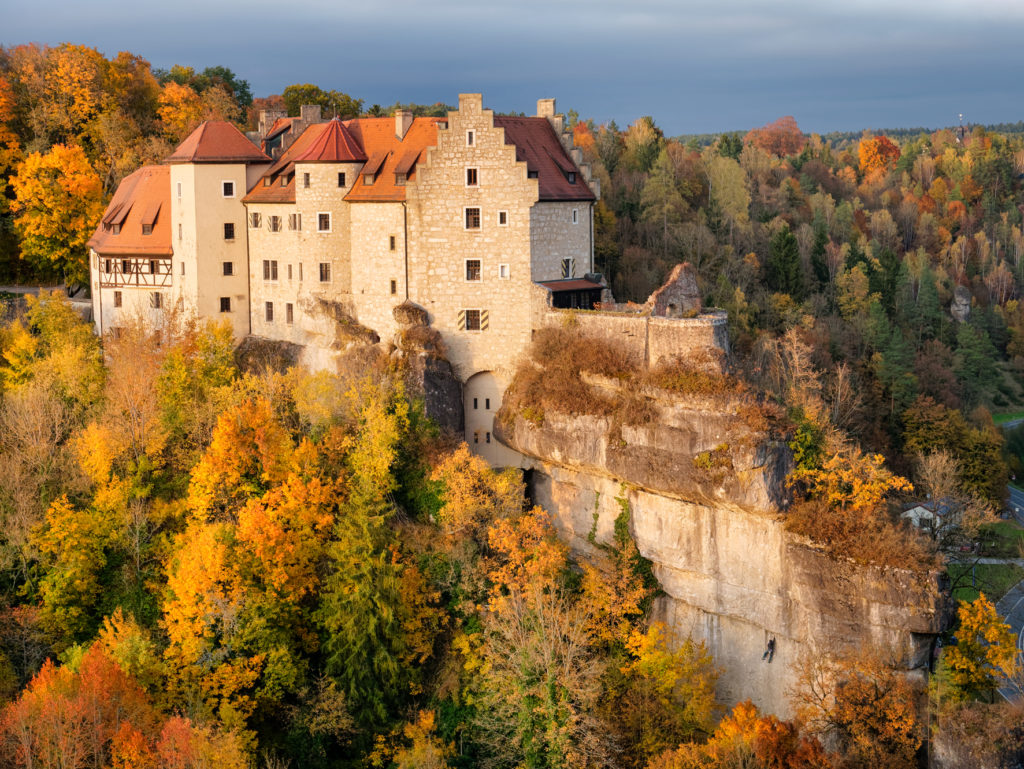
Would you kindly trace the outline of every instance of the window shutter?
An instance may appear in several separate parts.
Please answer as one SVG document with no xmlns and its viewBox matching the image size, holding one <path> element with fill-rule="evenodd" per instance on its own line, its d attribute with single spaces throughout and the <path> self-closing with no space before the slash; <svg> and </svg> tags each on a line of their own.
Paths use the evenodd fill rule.
<svg viewBox="0 0 1024 769">
<path fill-rule="evenodd" d="M 482 310 L 481 313 L 481 326 L 480 324 L 481 331 L 487 331 L 489 324 L 489 314 L 488 310 Z"/>
<path fill-rule="evenodd" d="M 466 330 L 466 314 L 465 310 L 460 310 L 458 314 L 457 328 L 460 330 Z"/>
</svg>

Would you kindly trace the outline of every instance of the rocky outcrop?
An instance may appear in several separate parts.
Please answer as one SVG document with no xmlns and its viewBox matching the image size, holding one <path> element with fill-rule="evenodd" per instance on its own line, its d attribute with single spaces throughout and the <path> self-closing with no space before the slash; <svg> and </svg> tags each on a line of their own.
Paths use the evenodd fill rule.
<svg viewBox="0 0 1024 769">
<path fill-rule="evenodd" d="M 616 519 L 628 510 L 631 532 L 642 555 L 650 560 L 665 593 L 655 604 L 654 617 L 667 623 L 677 636 L 704 640 L 724 670 L 718 695 L 726 704 L 749 698 L 766 711 L 789 716 L 787 691 L 795 682 L 797 663 L 806 656 L 837 651 L 845 647 L 877 644 L 897 651 L 908 670 L 927 664 L 933 638 L 947 623 L 945 595 L 937 575 L 865 566 L 834 558 L 784 528 L 785 478 L 792 459 L 780 438 L 744 414 L 743 404 L 726 396 L 677 396 L 646 393 L 654 413 L 641 426 L 616 426 L 610 418 L 545 413 L 541 425 L 509 413 L 501 414 L 500 439 L 527 456 L 531 462 L 530 489 L 534 502 L 550 510 L 564 539 L 583 556 L 600 543 L 611 543 Z M 770 661 L 761 658 L 773 637 L 776 651 Z"/>
<path fill-rule="evenodd" d="M 969 320 L 971 312 L 971 304 L 972 296 L 969 288 L 962 285 L 957 285 L 954 289 L 952 303 L 951 301 L 950 312 L 953 319 L 961 323 L 965 323 Z"/>
</svg>

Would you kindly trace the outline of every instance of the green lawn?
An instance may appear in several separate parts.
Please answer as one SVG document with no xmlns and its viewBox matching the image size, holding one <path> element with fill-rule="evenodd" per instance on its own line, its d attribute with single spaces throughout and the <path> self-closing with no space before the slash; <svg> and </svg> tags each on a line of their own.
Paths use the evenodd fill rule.
<svg viewBox="0 0 1024 769">
<path fill-rule="evenodd" d="M 1024 538 L 1024 528 L 1012 521 L 1000 521 L 993 524 L 989 524 L 983 527 L 979 537 L 981 544 L 981 554 L 986 557 L 1001 558 L 1016 558 L 1023 557 L 1021 549 Z"/>
<path fill-rule="evenodd" d="M 994 414 L 992 416 L 993 421 L 997 426 L 1006 422 L 1017 419 L 1024 419 L 1024 410 L 1017 410 L 1019 411 Z"/>
<path fill-rule="evenodd" d="M 947 569 L 953 588 L 953 595 L 956 600 L 969 602 L 975 600 L 980 592 L 984 592 L 987 598 L 995 604 L 1008 590 L 1024 578 L 1024 568 L 1011 564 L 978 564 L 974 569 L 973 582 L 970 566 L 951 564 Z"/>
</svg>

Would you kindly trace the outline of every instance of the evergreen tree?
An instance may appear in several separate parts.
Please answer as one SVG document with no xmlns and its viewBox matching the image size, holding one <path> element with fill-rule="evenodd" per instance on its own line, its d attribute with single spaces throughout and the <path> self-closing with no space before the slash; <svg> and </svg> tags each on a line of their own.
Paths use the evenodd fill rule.
<svg viewBox="0 0 1024 769">
<path fill-rule="evenodd" d="M 786 225 L 775 234 L 770 242 L 767 266 L 767 281 L 770 288 L 776 292 L 788 294 L 794 299 L 798 301 L 803 298 L 803 284 L 798 245 L 795 237 Z"/>
</svg>

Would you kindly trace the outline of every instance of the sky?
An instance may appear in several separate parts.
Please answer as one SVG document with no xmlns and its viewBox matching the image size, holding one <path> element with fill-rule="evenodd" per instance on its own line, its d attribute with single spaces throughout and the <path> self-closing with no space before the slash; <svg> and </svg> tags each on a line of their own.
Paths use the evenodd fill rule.
<svg viewBox="0 0 1024 769">
<path fill-rule="evenodd" d="M 249 82 L 256 97 L 279 93 L 289 84 L 310 82 L 382 105 L 404 102 L 456 104 L 459 92 L 482 92 L 488 109 L 534 113 L 537 98 L 556 97 L 559 111 L 573 110 L 599 123 L 614 120 L 622 127 L 643 115 L 651 115 L 667 135 L 745 130 L 791 114 L 805 132 L 957 125 L 961 113 L 965 123 L 1015 122 L 1024 118 L 1024 0 L 477 0 L 246 0 L 175 0 L 166 3 L 143 0 L 0 0 L 0 44 L 73 42 L 93 46 L 109 56 L 125 49 L 147 58 L 154 67 L 224 65 Z"/>
</svg>

